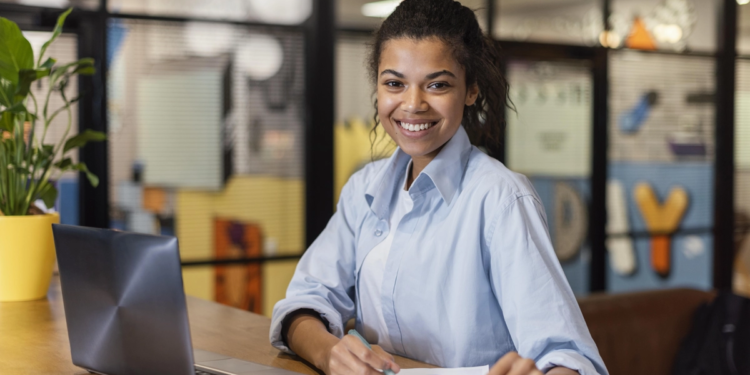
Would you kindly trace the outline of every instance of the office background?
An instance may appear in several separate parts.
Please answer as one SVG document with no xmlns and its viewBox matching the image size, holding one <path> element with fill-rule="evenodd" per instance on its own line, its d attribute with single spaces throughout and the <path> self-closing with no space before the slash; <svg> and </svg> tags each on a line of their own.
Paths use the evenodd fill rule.
<svg viewBox="0 0 750 375">
<path fill-rule="evenodd" d="M 52 53 L 65 61 L 94 56 L 98 73 L 71 86 L 82 94 L 75 120 L 80 130 L 93 129 L 108 133 L 108 142 L 89 145 L 78 155 L 102 181 L 98 188 L 78 183 L 79 175 L 67 174 L 57 182 L 61 194 L 57 205 L 64 223 L 178 236 L 180 244 L 186 293 L 271 316 L 272 305 L 282 298 L 300 255 L 327 223 L 341 188 L 351 174 L 371 160 L 389 156 L 395 146 L 382 131 L 372 134 L 372 91 L 364 64 L 370 36 L 394 1 L 334 0 L 0 0 L 0 14 L 18 23 L 37 50 L 44 42 L 62 8 L 76 7 Z M 499 44 L 515 110 L 507 110 L 504 146 L 484 150 L 531 179 L 545 206 L 551 236 L 568 279 L 576 295 L 680 287 L 731 289 L 750 296 L 750 6 L 741 0 L 467 0 L 461 2 L 475 10 L 481 26 Z M 689 200 L 668 228 L 655 215 L 681 188 Z M 668 271 L 653 268 L 651 254 L 658 236 L 667 236 Z"/>
</svg>

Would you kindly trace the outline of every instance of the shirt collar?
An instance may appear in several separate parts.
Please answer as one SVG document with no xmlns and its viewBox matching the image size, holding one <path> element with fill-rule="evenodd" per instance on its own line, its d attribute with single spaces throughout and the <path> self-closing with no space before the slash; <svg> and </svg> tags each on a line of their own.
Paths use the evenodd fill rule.
<svg viewBox="0 0 750 375">
<path fill-rule="evenodd" d="M 463 177 L 472 147 L 465 129 L 461 125 L 454 136 L 448 141 L 435 158 L 431 161 L 414 181 L 410 190 L 425 191 L 435 185 L 445 203 L 450 205 Z M 386 167 L 381 169 L 365 192 L 365 198 L 373 212 L 381 219 L 387 219 L 390 214 L 390 203 L 394 193 L 404 186 L 399 186 L 400 176 L 405 170 L 412 157 L 402 151 L 399 146 L 388 160 Z"/>
</svg>

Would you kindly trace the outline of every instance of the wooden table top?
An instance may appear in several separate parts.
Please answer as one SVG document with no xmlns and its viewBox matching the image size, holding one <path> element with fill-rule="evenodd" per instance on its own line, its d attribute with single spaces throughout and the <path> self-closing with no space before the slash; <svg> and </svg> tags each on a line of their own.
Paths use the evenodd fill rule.
<svg viewBox="0 0 750 375">
<path fill-rule="evenodd" d="M 54 277 L 46 299 L 26 302 L 0 302 L 0 374 L 68 374 L 83 375 L 89 372 L 72 365 L 69 343 L 59 279 Z M 194 348 L 207 350 L 266 365 L 290 370 L 305 374 L 319 374 L 319 372 L 296 357 L 284 354 L 271 346 L 268 338 L 271 320 L 266 317 L 204 300 L 188 296 L 187 301 L 192 339 Z M 425 367 L 433 367 L 413 360 L 397 357 L 396 361 L 402 368 Z"/>
</svg>

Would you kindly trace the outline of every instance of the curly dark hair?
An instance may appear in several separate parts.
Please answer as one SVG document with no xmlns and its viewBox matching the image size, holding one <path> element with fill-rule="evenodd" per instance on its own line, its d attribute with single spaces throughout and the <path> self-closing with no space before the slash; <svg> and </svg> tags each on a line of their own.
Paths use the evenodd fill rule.
<svg viewBox="0 0 750 375">
<path fill-rule="evenodd" d="M 391 39 L 404 38 L 419 40 L 435 37 L 444 42 L 452 52 L 454 58 L 465 70 L 466 88 L 476 83 L 479 89 L 479 94 L 474 105 L 464 107 L 463 116 L 463 124 L 473 145 L 494 146 L 499 145 L 504 127 L 504 113 L 506 106 L 512 108 L 508 95 L 508 84 L 501 70 L 499 49 L 491 39 L 484 35 L 477 21 L 474 11 L 453 0 L 404 0 L 382 24 L 375 33 L 368 58 L 368 68 L 371 81 L 377 86 L 378 69 L 382 50 L 384 43 Z M 374 119 L 376 128 L 380 121 L 377 112 L 377 97 L 374 102 L 375 112 Z"/>
</svg>

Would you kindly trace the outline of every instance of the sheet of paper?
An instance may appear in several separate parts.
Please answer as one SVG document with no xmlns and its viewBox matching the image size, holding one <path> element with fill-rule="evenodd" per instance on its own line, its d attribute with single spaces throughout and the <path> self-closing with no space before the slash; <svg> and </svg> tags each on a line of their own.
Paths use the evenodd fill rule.
<svg viewBox="0 0 750 375">
<path fill-rule="evenodd" d="M 402 369 L 397 375 L 486 375 L 489 371 L 489 366 L 485 365 L 486 366 L 459 368 L 428 368 L 406 369 Z"/>
</svg>

